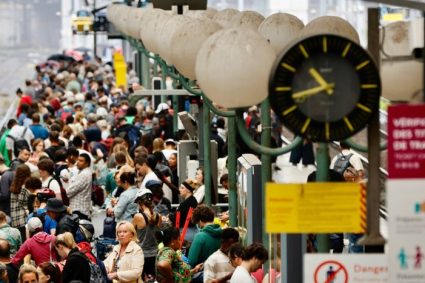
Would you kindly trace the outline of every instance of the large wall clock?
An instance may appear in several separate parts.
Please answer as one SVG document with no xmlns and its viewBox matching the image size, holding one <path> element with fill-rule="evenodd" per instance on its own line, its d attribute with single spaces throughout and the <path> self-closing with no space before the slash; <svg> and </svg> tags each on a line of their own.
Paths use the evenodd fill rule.
<svg viewBox="0 0 425 283">
<path fill-rule="evenodd" d="M 346 38 L 339 36 L 326 34 L 307 37 L 297 41 L 284 51 L 276 62 L 272 70 L 269 85 L 269 97 L 272 108 L 285 126 L 295 133 L 315 141 L 322 141 L 341 140 L 351 136 L 365 127 L 372 117 L 379 109 L 381 86 L 379 72 L 370 55 L 361 46 Z"/>
</svg>

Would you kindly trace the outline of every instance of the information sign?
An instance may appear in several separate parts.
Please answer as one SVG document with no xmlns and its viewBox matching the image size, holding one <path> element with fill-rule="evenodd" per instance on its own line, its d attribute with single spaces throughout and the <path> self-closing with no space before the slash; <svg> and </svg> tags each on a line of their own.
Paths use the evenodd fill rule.
<svg viewBox="0 0 425 283">
<path fill-rule="evenodd" d="M 388 166 L 389 178 L 387 184 L 387 198 L 388 214 L 390 283 L 421 283 L 425 282 L 425 207 L 425 105 L 421 105 L 402 105 L 390 106 L 388 112 Z"/>
<path fill-rule="evenodd" d="M 394 179 L 425 178 L 425 105 L 396 105 L 389 107 L 388 112 L 388 168 L 389 178 Z"/>
<path fill-rule="evenodd" d="M 121 53 L 117 52 L 113 55 L 114 66 L 116 81 L 116 86 L 118 87 L 122 86 L 126 87 L 127 85 L 127 68 L 124 56 Z"/>
<path fill-rule="evenodd" d="M 327 183 L 289 184 L 282 184 L 268 183 L 266 186 L 266 231 L 269 233 L 331 233 L 342 232 L 363 233 L 365 226 L 365 212 L 364 203 L 362 206 L 362 188 L 360 184 L 354 183 Z"/>
<path fill-rule="evenodd" d="M 389 248 L 390 283 L 421 283 L 425 282 L 425 180 L 421 179 L 412 180 L 404 180 L 389 180 L 387 187 L 388 220 L 389 238 L 388 242 Z"/>
</svg>

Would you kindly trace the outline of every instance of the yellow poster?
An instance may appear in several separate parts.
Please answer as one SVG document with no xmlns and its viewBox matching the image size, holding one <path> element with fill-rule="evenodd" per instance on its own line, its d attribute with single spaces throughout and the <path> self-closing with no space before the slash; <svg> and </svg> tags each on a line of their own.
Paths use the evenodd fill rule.
<svg viewBox="0 0 425 283">
<path fill-rule="evenodd" d="M 322 233 L 343 232 L 364 233 L 366 214 L 364 202 L 364 195 L 360 184 L 352 183 L 319 183 L 297 184 L 285 184 L 267 183 L 266 188 L 265 211 L 266 209 L 266 231 L 269 233 Z"/>
<path fill-rule="evenodd" d="M 116 52 L 113 56 L 113 60 L 115 72 L 116 80 L 116 86 L 118 87 L 122 86 L 127 87 L 127 77 L 126 63 L 123 54 Z"/>
</svg>

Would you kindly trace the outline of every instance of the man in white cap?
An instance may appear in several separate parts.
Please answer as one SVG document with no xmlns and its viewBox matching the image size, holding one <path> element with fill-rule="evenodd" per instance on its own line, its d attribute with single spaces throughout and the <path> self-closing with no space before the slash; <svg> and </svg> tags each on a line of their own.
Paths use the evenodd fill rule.
<svg viewBox="0 0 425 283">
<path fill-rule="evenodd" d="M 54 246 L 55 237 L 43 231 L 43 225 L 39 217 L 33 217 L 28 221 L 27 226 L 30 238 L 25 241 L 16 254 L 12 259 L 12 263 L 13 263 L 19 266 L 21 262 L 27 255 L 31 255 L 31 259 L 34 260 L 36 265 L 38 265 L 44 262 L 51 262 L 56 260 L 56 254 Z"/>
<path fill-rule="evenodd" d="M 169 139 L 165 140 L 165 147 L 162 151 L 163 154 L 166 160 L 167 160 L 170 158 L 171 154 L 176 153 L 177 155 L 177 149 L 176 151 L 177 146 L 177 142 L 172 139 Z"/>
<path fill-rule="evenodd" d="M 163 102 L 164 103 L 160 103 L 157 107 L 156 111 L 154 112 L 157 114 L 162 114 L 162 113 L 164 114 L 168 113 L 169 106 L 168 104 Z"/>
</svg>

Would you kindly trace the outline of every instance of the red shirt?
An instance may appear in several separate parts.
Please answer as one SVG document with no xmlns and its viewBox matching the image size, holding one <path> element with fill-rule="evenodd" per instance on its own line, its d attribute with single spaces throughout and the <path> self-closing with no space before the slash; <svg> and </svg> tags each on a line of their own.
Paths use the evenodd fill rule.
<svg viewBox="0 0 425 283">
<path fill-rule="evenodd" d="M 23 95 L 20 100 L 19 105 L 17 111 L 17 116 L 18 118 L 21 113 L 21 105 L 24 104 L 32 105 L 32 97 L 27 95 Z"/>
</svg>

